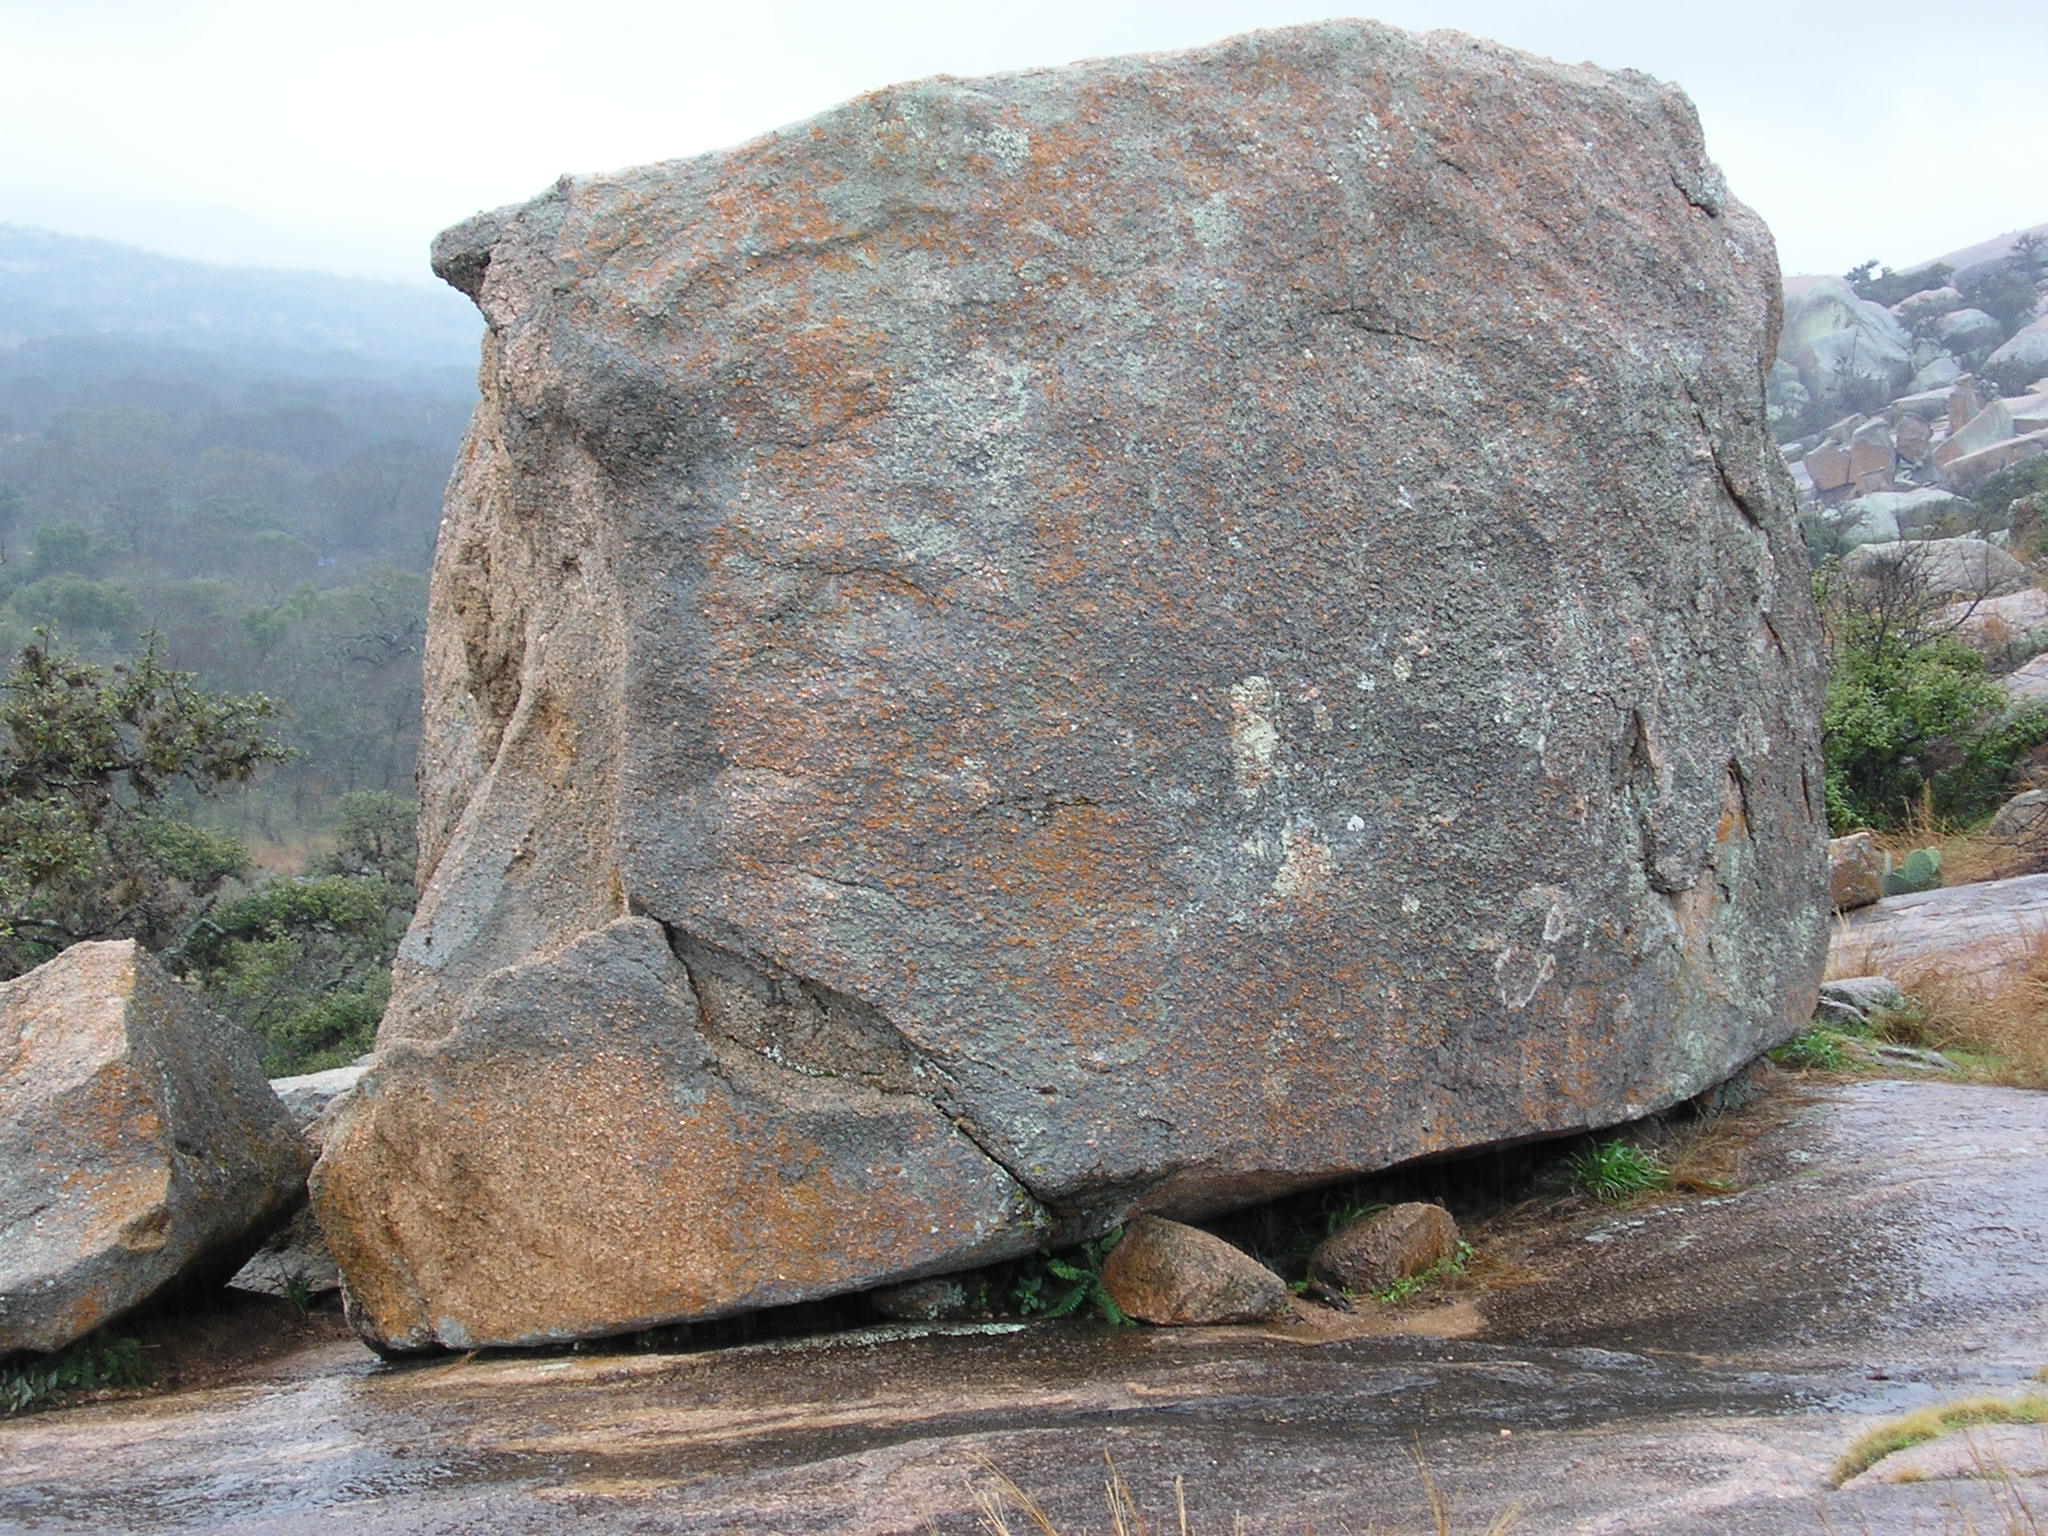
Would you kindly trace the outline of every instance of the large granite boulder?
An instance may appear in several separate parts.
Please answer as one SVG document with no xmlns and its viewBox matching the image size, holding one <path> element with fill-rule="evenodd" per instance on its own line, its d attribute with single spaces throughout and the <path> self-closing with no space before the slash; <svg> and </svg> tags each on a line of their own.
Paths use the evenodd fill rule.
<svg viewBox="0 0 2048 1536">
<path fill-rule="evenodd" d="M 2022 327 L 1986 358 L 1986 370 L 2017 385 L 2031 384 L 2034 379 L 2048 374 L 2048 314 Z"/>
<path fill-rule="evenodd" d="M 1763 425 L 1778 280 L 1768 232 L 1723 190 L 1684 97 L 1641 76 L 1553 64 L 1461 37 L 1345 22 L 1252 36 L 1195 52 L 887 89 L 726 153 L 565 183 L 444 235 L 436 263 L 488 319 L 479 409 L 453 486 L 434 577 L 423 788 L 423 891 L 373 1065 L 336 1115 L 313 1188 L 362 1331 L 386 1349 L 543 1340 L 720 1313 L 916 1277 L 1102 1231 L 1137 1210 L 1196 1215 L 1425 1154 L 1619 1121 L 1692 1095 L 1806 1023 L 1827 923 L 1813 613 L 1784 470 Z"/>
<path fill-rule="evenodd" d="M 1785 283 L 1781 356 L 1792 364 L 1819 410 L 1873 410 L 1902 391 L 1914 374 L 1911 337 L 1886 307 L 1859 298 L 1850 285 L 1839 277 L 1794 277 Z"/>
<path fill-rule="evenodd" d="M 1845 579 L 1867 589 L 1884 590 L 1940 602 L 2007 596 L 2025 590 L 2028 579 L 2024 566 L 2006 550 L 1974 536 L 1937 539 L 1864 544 L 1850 551 L 1840 566 Z"/>
<path fill-rule="evenodd" d="M 207 1010 L 131 941 L 78 944 L 22 977 L 0 984 L 0 1353 L 59 1348 L 186 1276 L 231 1272 L 301 1195 L 310 1159 L 290 1118 L 265 1079 L 254 1042 Z"/>
</svg>

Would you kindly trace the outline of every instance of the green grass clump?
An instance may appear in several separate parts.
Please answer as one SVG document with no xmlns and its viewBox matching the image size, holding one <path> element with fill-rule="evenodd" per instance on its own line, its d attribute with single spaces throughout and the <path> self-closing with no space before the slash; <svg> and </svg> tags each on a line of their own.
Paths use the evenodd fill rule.
<svg viewBox="0 0 2048 1536">
<path fill-rule="evenodd" d="M 1602 1201 L 1619 1204 L 1639 1193 L 1666 1187 L 1669 1174 L 1655 1154 L 1618 1137 L 1571 1155 L 1567 1165 L 1573 1183 Z"/>
<path fill-rule="evenodd" d="M 1469 1244 L 1460 1240 L 1451 1254 L 1417 1273 L 1397 1280 L 1387 1287 L 1373 1293 L 1374 1299 L 1384 1305 L 1395 1305 L 1405 1301 L 1440 1279 L 1462 1274 L 1473 1253 Z"/>
<path fill-rule="evenodd" d="M 50 1355 L 0 1366 L 0 1417 L 16 1415 L 43 1406 L 72 1393 L 115 1387 L 147 1386 L 151 1378 L 138 1339 L 94 1334 Z"/>
<path fill-rule="evenodd" d="M 1891 1454 L 1930 1441 L 1954 1430 L 1989 1424 L 2036 1424 L 2048 1422 L 2048 1397 L 2030 1394 L 2014 1399 L 1982 1397 L 1927 1407 L 1864 1432 L 1849 1447 L 1835 1465 L 1833 1481 L 1838 1486 Z"/>
<path fill-rule="evenodd" d="M 1842 1048 L 1843 1034 L 1825 1027 L 1816 1027 L 1768 1053 L 1770 1059 L 1779 1064 L 1807 1070 L 1843 1071 L 1849 1068 L 1849 1059 Z"/>
</svg>

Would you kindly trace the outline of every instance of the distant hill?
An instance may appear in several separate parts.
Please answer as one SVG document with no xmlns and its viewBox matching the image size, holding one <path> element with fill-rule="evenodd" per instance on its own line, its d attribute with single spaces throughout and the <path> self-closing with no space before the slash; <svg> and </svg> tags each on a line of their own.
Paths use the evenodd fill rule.
<svg viewBox="0 0 2048 1536">
<path fill-rule="evenodd" d="M 301 754 L 238 803 L 265 841 L 300 847 L 331 822 L 339 796 L 355 790 L 408 791 L 417 741 L 426 578 L 445 482 L 473 404 L 481 319 L 454 291 L 324 275 L 211 266 L 94 240 L 0 225 L 0 662 L 8 661 L 41 630 L 99 662 L 133 655 L 152 634 L 164 659 L 217 689 L 266 692 L 290 706 L 282 735 Z"/>
<path fill-rule="evenodd" d="M 481 320 L 467 300 L 441 284 L 413 286 L 310 272 L 224 267 L 169 257 L 119 244 L 0 224 L 0 352 L 50 337 L 120 337 L 203 352 L 233 352 L 243 364 L 321 373 L 474 367 Z"/>
</svg>

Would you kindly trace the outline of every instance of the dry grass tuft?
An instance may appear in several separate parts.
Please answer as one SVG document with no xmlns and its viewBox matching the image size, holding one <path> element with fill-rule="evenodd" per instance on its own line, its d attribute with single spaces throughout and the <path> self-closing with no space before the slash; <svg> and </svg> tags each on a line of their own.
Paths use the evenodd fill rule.
<svg viewBox="0 0 2048 1536">
<path fill-rule="evenodd" d="M 1974 943 L 1955 959 L 1897 959 L 1878 938 L 1863 938 L 1845 924 L 1830 946 L 1827 979 L 1878 974 L 1887 976 L 1918 1005 L 1915 1010 L 1884 1021 L 1879 1034 L 1897 1044 L 1925 1047 L 1974 1059 L 1962 1062 L 1974 1079 L 2027 1088 L 2048 1088 L 2048 927 L 2022 922 L 2003 944 Z"/>
<path fill-rule="evenodd" d="M 1831 1481 L 1837 1486 L 1892 1454 L 1938 1438 L 1952 1431 L 1988 1424 L 2036 1424 L 2048 1422 L 2048 1398 L 2029 1393 L 2016 1399 L 1981 1397 L 1927 1407 L 1868 1430 L 1851 1443 L 1834 1468 Z"/>
<path fill-rule="evenodd" d="M 982 1480 L 970 1487 L 983 1530 L 990 1536 L 1084 1536 L 1078 1529 L 1063 1531 L 1030 1494 L 992 1463 L 982 1461 Z M 1173 1485 L 1173 1510 L 1170 1524 L 1157 1524 L 1147 1519 L 1113 1458 L 1105 1450 L 1103 1487 L 1108 1536 L 1195 1536 L 1187 1508 L 1184 1479 L 1176 1475 Z M 1438 1488 L 1418 1448 L 1414 1455 L 1434 1536 L 1454 1536 L 1451 1504 Z M 1483 1526 L 1483 1536 L 1511 1536 L 1519 1517 L 1519 1506 L 1511 1506 Z M 1230 1536 L 1250 1536 L 1244 1515 L 1232 1517 Z M 1319 1536 L 1318 1527 L 1305 1528 L 1302 1536 Z M 1341 1532 L 1329 1531 L 1320 1536 L 1342 1536 Z M 1362 1536 L 1374 1536 L 1371 1528 Z"/>
<path fill-rule="evenodd" d="M 2029 931 L 2016 936 L 2004 964 L 1988 969 L 1964 969 L 1936 960 L 1896 968 L 1891 977 L 1919 1006 L 1920 1012 L 1897 1021 L 1886 1033 L 1900 1042 L 1990 1058 L 1983 1075 L 2009 1087 L 2048 1088 L 2048 931 Z"/>
</svg>

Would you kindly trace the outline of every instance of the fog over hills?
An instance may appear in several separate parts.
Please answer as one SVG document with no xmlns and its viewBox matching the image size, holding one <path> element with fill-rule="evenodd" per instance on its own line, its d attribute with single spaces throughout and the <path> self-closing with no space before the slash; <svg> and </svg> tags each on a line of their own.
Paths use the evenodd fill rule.
<svg viewBox="0 0 2048 1536">
<path fill-rule="evenodd" d="M 414 286 L 311 272 L 221 266 L 170 257 L 116 243 L 0 224 L 0 349 L 15 349 L 34 339 L 55 336 L 116 336 L 207 351 L 234 351 L 249 363 L 285 364 L 309 372 L 473 369 L 481 322 L 470 303 L 439 284 Z"/>
</svg>

